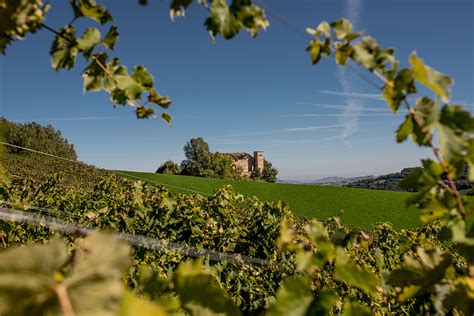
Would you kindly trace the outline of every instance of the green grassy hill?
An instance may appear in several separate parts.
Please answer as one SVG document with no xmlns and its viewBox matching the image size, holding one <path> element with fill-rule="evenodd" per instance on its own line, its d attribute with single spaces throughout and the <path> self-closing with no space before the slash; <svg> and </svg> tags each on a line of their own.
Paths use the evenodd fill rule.
<svg viewBox="0 0 474 316">
<path fill-rule="evenodd" d="M 397 229 L 410 228 L 420 224 L 418 211 L 413 208 L 406 208 L 405 202 L 410 193 L 338 187 L 254 182 L 250 181 L 227 180 L 160 174 L 123 171 L 115 171 L 120 174 L 128 176 L 133 179 L 141 179 L 156 185 L 165 185 L 170 191 L 184 193 L 192 193 L 211 194 L 214 190 L 227 184 L 231 185 L 239 192 L 246 195 L 254 195 L 261 199 L 270 201 L 281 200 L 287 202 L 291 210 L 299 216 L 312 217 L 323 219 L 333 216 L 343 211 L 341 216 L 343 223 L 359 228 L 370 229 L 378 222 L 391 221 Z"/>
</svg>

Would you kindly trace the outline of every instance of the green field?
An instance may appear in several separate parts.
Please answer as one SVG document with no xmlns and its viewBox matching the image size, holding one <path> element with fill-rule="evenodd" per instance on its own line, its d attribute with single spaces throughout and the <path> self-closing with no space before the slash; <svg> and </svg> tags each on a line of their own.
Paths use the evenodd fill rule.
<svg viewBox="0 0 474 316">
<path fill-rule="evenodd" d="M 239 192 L 246 195 L 254 195 L 262 200 L 271 201 L 281 200 L 287 202 L 291 210 L 299 216 L 323 219 L 333 216 L 343 211 L 341 218 L 344 223 L 356 228 L 371 229 L 377 222 L 388 221 L 392 222 L 397 229 L 409 228 L 419 225 L 419 212 L 415 209 L 406 207 L 405 202 L 410 193 L 324 186 L 254 182 L 250 181 L 226 180 L 161 174 L 124 171 L 116 171 L 122 175 L 126 175 L 136 180 L 141 179 L 155 185 L 165 185 L 170 191 L 190 194 L 199 192 L 203 194 L 211 194 L 214 190 L 227 184 L 231 185 Z"/>
</svg>

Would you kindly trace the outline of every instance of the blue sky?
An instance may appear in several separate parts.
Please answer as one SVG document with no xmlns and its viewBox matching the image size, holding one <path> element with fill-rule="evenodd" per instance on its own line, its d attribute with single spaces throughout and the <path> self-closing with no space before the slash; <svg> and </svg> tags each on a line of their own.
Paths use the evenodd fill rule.
<svg viewBox="0 0 474 316">
<path fill-rule="evenodd" d="M 158 90 L 174 100 L 170 112 L 174 118 L 172 128 L 159 119 L 136 120 L 130 108 L 113 108 L 106 93 L 83 93 L 80 73 L 86 64 L 80 59 L 75 70 L 56 72 L 50 66 L 49 50 L 53 36 L 45 30 L 12 45 L 0 60 L 0 116 L 21 122 L 36 121 L 42 124 L 51 124 L 73 143 L 81 160 L 105 168 L 137 170 L 154 172 L 161 162 L 171 159 L 179 162 L 184 158 L 182 148 L 188 139 L 202 135 L 214 151 L 265 151 L 266 157 L 280 170 L 280 179 L 312 179 L 331 175 L 350 176 L 387 173 L 418 164 L 419 159 L 429 156 L 429 152 L 419 149 L 411 143 L 395 144 L 394 133 L 403 116 L 390 114 L 386 104 L 376 96 L 376 90 L 354 74 L 336 66 L 331 59 L 312 67 L 305 49 L 308 42 L 269 14 L 270 28 L 255 38 L 243 33 L 229 42 L 219 37 L 213 45 L 203 25 L 206 12 L 197 5 L 191 6 L 185 17 L 174 22 L 170 20 L 166 1 L 151 1 L 147 7 L 140 7 L 136 1 L 115 0 L 104 2 L 115 17 L 121 33 L 116 53 L 125 65 L 143 64 L 154 76 Z M 470 0 L 318 0 L 267 0 L 262 2 L 301 30 L 325 20 L 331 21 L 343 17 L 351 18 L 357 28 L 376 38 L 381 45 L 395 47 L 398 58 L 404 66 L 413 50 L 431 66 L 454 77 L 453 100 L 473 106 L 474 3 Z M 47 18 L 48 25 L 58 29 L 70 20 L 72 14 L 66 2 L 56 0 Z M 79 29 L 86 24 L 78 22 Z"/>
</svg>

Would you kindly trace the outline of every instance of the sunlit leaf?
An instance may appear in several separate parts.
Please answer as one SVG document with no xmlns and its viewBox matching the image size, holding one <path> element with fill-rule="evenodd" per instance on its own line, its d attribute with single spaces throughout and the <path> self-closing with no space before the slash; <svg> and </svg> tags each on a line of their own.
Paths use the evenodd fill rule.
<svg viewBox="0 0 474 316">
<path fill-rule="evenodd" d="M 414 52 L 410 57 L 410 64 L 412 65 L 415 78 L 417 80 L 424 85 L 435 92 L 444 102 L 449 102 L 450 95 L 450 91 L 453 80 L 448 76 L 439 72 L 424 64 L 423 60 L 418 58 Z"/>
</svg>

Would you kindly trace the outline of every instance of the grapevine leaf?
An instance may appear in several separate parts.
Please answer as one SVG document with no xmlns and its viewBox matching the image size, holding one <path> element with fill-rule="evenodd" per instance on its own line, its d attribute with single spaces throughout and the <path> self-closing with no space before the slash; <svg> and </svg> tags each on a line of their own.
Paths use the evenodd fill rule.
<svg viewBox="0 0 474 316">
<path fill-rule="evenodd" d="M 385 49 L 381 48 L 378 44 L 373 38 L 367 36 L 352 46 L 353 48 L 353 52 L 351 57 L 357 62 L 371 71 L 379 67 L 383 66 L 384 63 L 388 61 L 394 61 L 393 53 L 393 49 Z"/>
<path fill-rule="evenodd" d="M 83 240 L 80 245 L 80 249 L 77 253 L 76 260 L 72 275 L 65 279 L 63 283 L 67 288 L 68 293 L 76 315 L 115 315 L 118 310 L 114 310 L 113 306 L 117 306 L 124 292 L 124 287 L 122 283 L 122 276 L 125 269 L 130 263 L 129 253 L 130 253 L 129 247 L 123 242 L 106 234 L 95 233 Z"/>
<path fill-rule="evenodd" d="M 307 315 L 330 315 L 331 311 L 335 305 L 338 299 L 338 296 L 336 292 L 331 290 L 326 290 L 328 291 L 323 291 L 319 292 L 317 296 L 313 300 L 308 310 Z"/>
<path fill-rule="evenodd" d="M 114 78 L 116 82 L 119 89 L 123 90 L 127 98 L 133 100 L 140 98 L 141 94 L 143 90 L 142 86 L 129 75 L 128 72 L 124 66 L 121 66 L 118 71 L 114 74 Z"/>
<path fill-rule="evenodd" d="M 97 91 L 101 90 L 105 88 L 105 81 L 108 76 L 105 72 L 98 64 L 94 59 L 90 63 L 84 71 L 82 75 L 83 79 L 83 87 L 84 91 Z M 104 54 L 96 54 L 95 57 L 103 64 L 105 64 L 108 57 L 108 55 L 103 53 Z"/>
<path fill-rule="evenodd" d="M 153 76 L 149 73 L 145 67 L 141 66 L 135 66 L 133 69 L 132 77 L 133 79 L 144 87 L 149 88 L 153 87 L 154 81 Z"/>
<path fill-rule="evenodd" d="M 373 297 L 377 298 L 377 287 L 380 283 L 380 281 L 374 273 L 367 269 L 363 269 L 358 266 L 345 252 L 342 248 L 338 248 L 336 252 L 336 261 L 334 277 L 338 281 L 347 283 L 348 285 L 356 287 L 362 290 Z"/>
<path fill-rule="evenodd" d="M 46 302 L 54 301 L 54 293 L 51 287 L 54 283 L 57 271 L 66 263 L 68 255 L 65 244 L 56 239 L 46 244 L 36 244 L 25 247 L 12 248 L 1 252 L 0 257 L 0 314 L 4 315 L 19 314 L 25 315 L 35 306 L 35 299 L 40 299 Z M 49 303 L 44 309 L 50 307 Z"/>
<path fill-rule="evenodd" d="M 104 46 L 108 49 L 109 49 L 113 50 L 117 41 L 118 41 L 119 35 L 118 28 L 115 26 L 111 26 L 108 32 L 104 38 L 102 42 Z"/>
<path fill-rule="evenodd" d="M 377 49 L 378 45 L 375 40 L 370 37 L 365 37 L 353 46 L 353 52 L 352 57 L 355 61 L 359 63 L 365 67 L 371 70 L 376 68 L 375 56 L 374 56 L 373 52 Z"/>
<path fill-rule="evenodd" d="M 338 48 L 335 55 L 335 59 L 337 64 L 341 65 L 345 65 L 349 56 L 353 53 L 353 49 L 351 45 L 347 43 Z"/>
<path fill-rule="evenodd" d="M 414 82 L 414 76 L 412 70 L 408 69 L 401 69 L 396 75 L 393 81 L 386 84 L 384 88 L 383 96 L 394 113 L 397 112 L 401 104 L 408 94 L 417 92 Z"/>
<path fill-rule="evenodd" d="M 89 51 L 96 45 L 100 43 L 101 35 L 98 29 L 96 28 L 87 28 L 84 33 L 81 37 L 77 39 L 78 47 L 81 50 L 85 52 Z"/>
<path fill-rule="evenodd" d="M 318 40 L 314 40 L 312 41 L 311 41 L 309 46 L 305 49 L 310 53 L 311 59 L 311 61 L 313 65 L 317 63 L 318 63 L 321 58 L 322 52 L 322 47 L 321 49 L 322 43 L 322 42 Z"/>
<path fill-rule="evenodd" d="M 432 128 L 436 127 L 440 118 L 440 109 L 438 103 L 434 101 L 427 97 L 424 97 L 417 99 L 414 109 L 422 120 L 421 128 L 426 132 L 430 132 Z"/>
<path fill-rule="evenodd" d="M 193 1 L 194 0 L 172 0 L 170 6 L 170 16 L 173 21 L 177 17 L 181 17 L 185 15 L 185 12 L 187 8 Z"/>
<path fill-rule="evenodd" d="M 58 71 L 63 68 L 70 70 L 74 67 L 76 56 L 77 58 L 78 50 L 77 43 L 75 35 L 75 30 L 72 26 L 68 26 L 68 27 L 61 29 L 58 35 L 56 35 L 51 47 L 50 51 L 51 59 L 51 64 L 54 69 Z"/>
<path fill-rule="evenodd" d="M 334 30 L 338 39 L 345 39 L 346 37 L 347 36 L 352 34 L 353 28 L 352 24 L 346 19 L 341 19 L 332 23 L 331 22 L 331 26 Z"/>
<path fill-rule="evenodd" d="M 264 30 L 268 28 L 269 22 L 266 18 L 264 12 L 262 8 L 254 4 L 250 4 L 243 1 L 234 1 L 231 6 L 231 10 L 234 11 L 237 18 L 242 24 L 250 34 L 253 37 L 257 36 L 260 30 Z"/>
<path fill-rule="evenodd" d="M 396 133 L 396 139 L 398 143 L 403 142 L 408 136 L 412 134 L 414 125 L 413 123 L 412 116 L 413 115 L 410 114 L 406 115 L 405 120 L 399 127 Z"/>
<path fill-rule="evenodd" d="M 229 39 L 233 38 L 242 28 L 242 23 L 233 15 L 228 6 L 226 0 L 213 0 L 212 5 L 210 9 L 210 15 L 205 22 L 205 26 L 212 36 L 222 35 L 224 38 Z"/>
<path fill-rule="evenodd" d="M 72 0 L 70 2 L 72 6 L 76 16 L 81 17 L 86 17 L 91 19 L 101 24 L 104 24 L 113 20 L 113 18 L 104 6 L 96 4 L 96 0 Z"/>
<path fill-rule="evenodd" d="M 423 60 L 417 57 L 416 53 L 412 53 L 410 57 L 410 62 L 413 68 L 414 78 L 430 89 L 445 102 L 449 102 L 451 85 L 452 85 L 453 81 L 450 77 L 435 70 L 424 64 Z"/>
<path fill-rule="evenodd" d="M 281 285 L 276 294 L 276 300 L 268 309 L 267 315 L 271 316 L 286 315 L 302 316 L 306 315 L 313 299 L 310 280 L 308 277 L 300 276 L 292 276 L 284 280 Z M 328 298 L 323 298 L 321 309 L 325 304 L 324 299 L 329 300 Z M 318 305 L 314 307 L 317 309 Z"/>
<path fill-rule="evenodd" d="M 440 124 L 438 128 L 439 140 L 440 147 L 439 147 L 441 155 L 445 158 L 444 159 L 453 164 L 462 156 L 465 154 L 468 148 L 468 143 L 466 139 L 447 126 Z"/>
<path fill-rule="evenodd" d="M 149 102 L 154 103 L 162 107 L 163 108 L 167 108 L 171 105 L 171 101 L 168 97 L 162 96 L 154 89 L 149 89 L 148 103 Z"/>
<path fill-rule="evenodd" d="M 467 132 L 471 133 L 474 132 L 474 119 L 469 112 L 465 111 L 462 106 L 458 105 L 451 105 L 445 104 L 441 111 L 440 124 L 447 126 L 454 130 L 458 132 Z"/>
<path fill-rule="evenodd" d="M 133 294 L 127 291 L 123 297 L 121 303 L 120 311 L 118 316 L 133 316 L 137 315 L 144 316 L 166 316 L 167 314 L 165 310 L 158 305 L 145 299 L 139 298 Z"/>
<path fill-rule="evenodd" d="M 453 289 L 446 297 L 443 302 L 443 306 L 446 312 L 451 312 L 456 308 L 457 311 L 461 311 L 465 315 L 474 315 L 474 278 L 470 277 L 459 277 L 454 280 L 453 285 Z"/>
<path fill-rule="evenodd" d="M 167 123 L 171 123 L 172 119 L 171 114 L 170 116 L 167 112 L 163 112 L 161 115 L 161 118 L 167 122 Z"/>
<path fill-rule="evenodd" d="M 321 36 L 319 35 L 323 35 L 329 38 L 331 34 L 330 32 L 331 30 L 329 23 L 325 21 L 323 21 L 317 26 L 316 31 L 316 35 Z"/>
<path fill-rule="evenodd" d="M 127 102 L 127 97 L 125 91 L 118 88 L 115 89 L 111 91 L 111 100 L 114 104 L 125 105 Z"/>
<path fill-rule="evenodd" d="M 212 275 L 204 270 L 201 259 L 187 262 L 181 264 L 176 271 L 174 279 L 176 290 L 185 308 L 189 310 L 193 310 L 200 314 L 206 312 L 210 314 L 240 315 L 241 314 L 238 308 L 234 306 L 231 300 L 223 290 L 219 286 Z"/>
<path fill-rule="evenodd" d="M 368 316 L 373 315 L 373 314 L 370 309 L 356 302 L 351 301 L 347 299 L 346 299 L 344 303 L 344 310 L 342 316 Z"/>
<path fill-rule="evenodd" d="M 155 113 L 155 109 L 151 108 L 148 108 L 143 105 L 141 105 L 137 107 L 135 111 L 137 118 L 143 119 L 144 118 L 148 118 L 154 115 Z"/>
<path fill-rule="evenodd" d="M 448 254 L 442 252 L 439 248 L 427 249 L 419 246 L 416 251 L 416 255 L 405 255 L 403 263 L 400 268 L 391 272 L 388 278 L 387 283 L 393 286 L 404 287 L 403 300 L 406 300 L 431 291 L 437 283 L 443 279 L 446 273 L 446 269 L 452 264 L 452 257 Z"/>
</svg>

